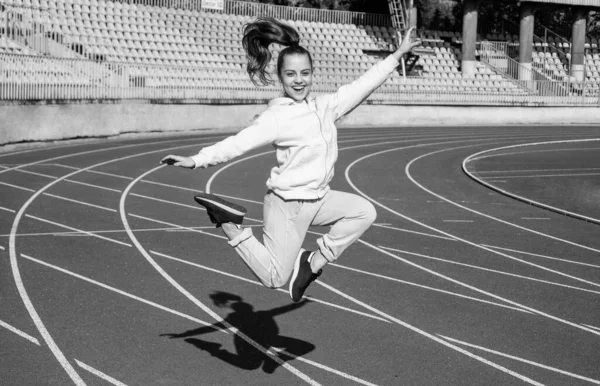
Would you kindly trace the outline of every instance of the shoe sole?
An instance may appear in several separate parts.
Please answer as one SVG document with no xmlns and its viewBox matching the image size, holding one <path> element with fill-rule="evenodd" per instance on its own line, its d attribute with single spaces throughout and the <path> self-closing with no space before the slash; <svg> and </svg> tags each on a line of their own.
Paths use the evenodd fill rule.
<svg viewBox="0 0 600 386">
<path fill-rule="evenodd" d="M 204 203 L 208 203 L 220 208 L 232 214 L 239 216 L 244 216 L 246 213 L 246 209 L 243 207 L 221 199 L 217 196 L 210 194 L 211 195 L 198 195 L 194 197 L 197 203 L 204 205 Z"/>
<path fill-rule="evenodd" d="M 307 251 L 305 249 L 301 249 L 298 255 L 295 263 L 293 272 L 292 277 L 290 280 L 289 289 L 289 294 L 292 300 L 294 301 L 293 295 L 292 293 L 293 285 L 298 275 L 299 271 L 300 263 L 302 255 L 302 254 Z M 298 301 L 301 300 L 300 298 Z"/>
</svg>

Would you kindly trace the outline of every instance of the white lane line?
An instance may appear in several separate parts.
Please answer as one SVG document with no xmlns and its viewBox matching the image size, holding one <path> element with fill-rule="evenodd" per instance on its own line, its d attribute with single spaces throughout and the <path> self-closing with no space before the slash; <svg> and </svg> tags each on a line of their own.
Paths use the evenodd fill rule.
<svg viewBox="0 0 600 386">
<path fill-rule="evenodd" d="M 5 248 L 6 247 L 1 246 L 0 245 L 0 250 L 3 250 L 4 252 Z"/>
<path fill-rule="evenodd" d="M 486 247 L 491 248 L 513 252 L 533 256 L 554 260 L 585 266 L 597 268 L 600 268 L 600 265 L 596 265 L 564 259 L 538 254 L 512 249 L 495 246 L 483 244 L 482 245 Z"/>
<path fill-rule="evenodd" d="M 579 151 L 583 151 L 600 150 L 600 148 L 572 148 L 554 149 L 536 150 L 520 152 L 513 152 L 496 154 L 478 155 L 493 151 L 497 151 L 505 149 L 518 148 L 516 147 L 528 146 L 526 145 L 518 145 L 493 149 L 486 150 L 477 154 L 477 158 L 472 158 L 471 161 L 495 157 L 510 155 L 523 154 L 550 152 Z M 549 141 L 537 143 L 540 144 L 573 143 L 573 140 L 566 140 L 564 141 L 557 141 L 553 142 Z M 585 139 L 582 141 L 597 141 L 597 139 L 593 138 L 591 139 Z"/>
<path fill-rule="evenodd" d="M 421 235 L 430 237 L 443 239 L 452 241 L 456 241 L 455 239 L 443 236 L 436 235 L 432 234 L 409 230 L 390 226 L 387 226 L 387 224 L 373 224 L 373 227 L 374 226 L 387 229 L 395 230 L 403 232 Z"/>
<path fill-rule="evenodd" d="M 500 179 L 506 179 L 529 178 L 537 178 L 560 177 L 569 177 L 592 176 L 600 176 L 600 173 L 583 173 L 579 174 L 557 174 L 535 175 L 527 175 L 509 176 L 487 177 L 483 177 L 484 180 L 499 178 Z"/>
<path fill-rule="evenodd" d="M 593 326 L 591 325 L 583 324 L 583 325 L 596 330 L 600 331 L 600 327 Z"/>
<path fill-rule="evenodd" d="M 415 158 L 408 163 L 405 168 L 405 174 L 415 185 L 424 191 L 457 207 L 483 217 L 487 218 L 521 229 L 537 234 L 561 241 L 567 242 L 571 244 L 571 242 L 524 227 L 511 223 L 464 206 L 440 195 L 428 189 L 415 180 L 410 173 L 411 166 L 417 161 L 423 158 L 439 153 L 469 147 L 470 145 L 453 148 L 440 150 L 428 153 Z M 456 238 L 462 241 L 477 248 L 486 250 L 496 254 L 521 263 L 535 267 L 542 270 L 562 276 L 594 286 L 600 287 L 600 284 L 571 275 L 537 264 L 488 248 L 482 246 L 482 245 L 457 237 Z M 589 247 L 584 247 L 587 249 L 599 252 L 600 251 Z"/>
<path fill-rule="evenodd" d="M 16 169 L 13 171 L 27 174 L 34 175 L 52 179 L 56 179 L 59 178 L 51 175 L 35 172 L 29 170 L 21 169 Z M 6 169 L 11 169 L 8 167 L 4 166 L 0 166 L 1 168 Z"/>
<path fill-rule="evenodd" d="M 551 220 L 551 218 L 539 217 L 521 217 L 522 220 L 533 220 L 531 221 L 540 220 Z"/>
<path fill-rule="evenodd" d="M 437 335 L 449 341 L 462 345 L 497 355 L 517 361 L 538 367 L 543 369 L 562 374 L 563 375 L 577 379 L 600 385 L 600 381 L 553 367 L 541 364 L 536 362 L 512 355 L 507 354 L 480 346 L 472 344 L 456 339 L 451 338 L 440 334 Z"/>
<path fill-rule="evenodd" d="M 88 237 L 88 235 L 82 233 L 77 231 L 66 231 L 62 232 L 48 232 L 26 233 L 22 233 L 16 234 L 17 237 L 34 236 L 77 236 Z M 183 229 L 179 227 L 162 227 L 158 228 L 144 228 L 132 229 L 133 232 L 145 232 L 164 231 L 168 232 L 183 231 L 188 231 L 187 229 Z M 87 231 L 90 233 L 97 234 L 120 233 L 126 233 L 126 230 L 122 229 L 118 229 L 114 230 L 109 230 L 91 231 Z M 188 229 L 195 230 L 199 230 L 206 229 L 208 230 L 216 228 L 213 226 L 206 226 L 204 227 L 191 227 Z M 0 237 L 6 237 L 11 236 L 8 234 L 0 234 Z M 260 225 L 246 225 L 246 227 L 255 227 Z"/>
<path fill-rule="evenodd" d="M 117 189 L 110 188 L 98 185 L 83 182 L 74 180 L 66 179 L 64 179 L 64 181 L 76 184 L 99 189 L 118 193 L 121 193 L 121 191 Z"/>
<path fill-rule="evenodd" d="M 196 193 L 202 193 L 202 191 L 198 189 L 189 188 L 180 186 L 162 183 L 157 182 L 148 180 L 142 180 L 139 182 L 145 183 L 172 188 L 175 189 L 189 191 Z M 262 204 L 262 202 L 254 200 L 243 198 L 230 196 L 223 194 L 219 193 L 219 196 L 222 197 L 232 199 L 239 201 L 252 203 L 257 204 Z"/>
<path fill-rule="evenodd" d="M 206 210 L 202 207 L 198 205 L 191 205 L 185 204 L 178 202 L 161 199 L 155 197 L 134 193 L 130 193 L 130 196 L 133 196 L 142 198 L 159 202 L 166 203 L 183 207 L 198 210 L 204 211 Z"/>
<path fill-rule="evenodd" d="M 462 168 L 466 175 L 477 182 L 495 191 L 504 195 L 524 202 L 536 206 L 561 214 L 591 222 L 596 224 L 600 224 L 600 219 L 594 218 L 577 213 L 572 212 L 536 201 L 530 199 L 513 193 L 498 187 L 474 175 L 468 170 L 467 165 L 471 161 L 475 160 L 477 156 L 490 152 L 500 150 L 511 148 L 532 146 L 556 143 L 564 143 L 581 142 L 598 141 L 599 139 L 592 140 L 580 139 L 581 140 L 539 142 L 508 146 L 482 151 L 471 155 L 463 160 L 462 164 Z M 600 250 L 555 237 L 550 235 L 539 233 L 544 236 L 553 239 L 596 252 L 600 252 Z M 522 229 L 535 233 L 537 232 L 523 227 Z M 504 221 L 490 216 L 490 218 L 502 222 Z M 517 227 L 519 226 L 507 222 L 507 224 Z M 524 152 L 527 153 L 533 153 L 537 151 Z"/>
<path fill-rule="evenodd" d="M 488 360 L 451 343 L 405 322 L 392 316 L 369 305 L 317 279 L 316 283 L 345 298 L 348 300 L 384 317 L 388 318 L 398 324 L 434 341 L 476 360 L 519 379 L 522 381 L 534 385 L 541 386 L 544 385 L 534 380 Z"/>
<path fill-rule="evenodd" d="M 279 358 L 273 350 L 264 347 L 233 326 L 195 297 L 178 282 L 174 279 L 157 263 L 140 243 L 135 235 L 130 228 L 125 209 L 125 200 L 130 191 L 137 182 L 156 170 L 165 166 L 158 166 L 142 174 L 130 183 L 121 195 L 119 206 L 119 210 L 124 228 L 126 229 L 130 239 L 148 263 L 150 263 L 157 272 L 175 288 L 197 306 L 217 321 L 221 323 L 232 331 L 236 335 L 258 350 L 267 355 L 271 355 L 271 359 L 275 360 L 278 364 L 299 378 L 311 385 L 319 385 L 319 383 L 304 373 Z"/>
<path fill-rule="evenodd" d="M 85 202 L 65 197 L 52 194 L 48 193 L 44 193 L 43 195 L 55 198 L 62 200 L 79 204 L 99 209 L 116 213 L 117 211 L 114 209 L 98 205 Z"/>
<path fill-rule="evenodd" d="M 35 192 L 35 190 L 33 189 L 28 188 L 15 185 L 8 183 L 0 181 L 0 185 L 2 185 L 18 189 L 30 192 Z"/>
<path fill-rule="evenodd" d="M 85 171 L 91 173 L 95 174 L 104 175 L 119 178 L 129 180 L 133 180 L 133 178 L 121 175 L 110 173 L 94 170 L 87 170 Z M 56 164 L 50 164 L 48 165 L 53 165 L 58 167 L 67 168 L 73 170 L 81 170 L 81 168 L 79 168 L 67 165 L 55 163 Z"/>
<path fill-rule="evenodd" d="M 443 222 L 450 223 L 472 223 L 475 221 L 471 220 L 460 220 L 448 219 L 444 219 Z"/>
<path fill-rule="evenodd" d="M 410 255 L 443 262 L 456 265 L 463 266 L 475 269 L 485 271 L 518 278 L 562 287 L 596 294 L 600 294 L 600 291 L 596 291 L 564 284 L 553 282 L 535 278 L 530 277 L 492 269 L 454 261 L 435 257 L 412 252 L 397 249 L 383 246 L 379 246 L 386 250 L 393 251 L 399 253 Z"/>
<path fill-rule="evenodd" d="M 521 307 L 537 314 L 548 318 L 600 336 L 600 333 L 572 322 L 510 300 L 454 279 L 419 265 L 395 255 L 363 240 L 359 239 L 358 241 L 391 257 L 397 259 L 417 268 L 465 287 L 503 301 L 515 306 Z M 364 193 L 354 184 L 350 178 L 349 173 L 352 167 L 358 163 L 368 158 L 389 152 L 405 149 L 407 147 L 402 147 L 376 152 L 362 157 L 349 164 L 345 171 L 345 177 L 350 186 L 359 194 L 378 206 L 389 212 L 432 231 L 437 232 L 448 237 L 456 238 L 457 240 L 476 247 L 482 249 L 490 251 L 494 253 L 513 258 L 512 256 L 506 255 L 489 248 L 485 248 L 473 242 L 466 240 L 414 219 L 404 215 L 375 200 Z M 439 144 L 455 143 L 450 141 L 448 142 Z M 416 183 L 410 175 L 408 176 Z"/>
<path fill-rule="evenodd" d="M 6 211 L 12 213 L 16 213 L 16 211 L 12 209 L 7 208 L 0 206 L 0 210 Z"/>
<path fill-rule="evenodd" d="M 9 238 L 9 254 L 11 269 L 17 290 L 32 320 L 49 348 L 56 359 L 77 386 L 86 385 L 72 365 L 67 359 L 54 340 L 38 314 L 26 290 L 20 271 L 16 249 L 16 236 L 20 222 L 27 209 L 35 199 L 45 191 L 63 179 L 67 178 L 78 173 L 78 170 L 51 182 L 35 192 L 21 207 L 15 216 L 11 229 L 11 234 Z M 44 159 L 14 168 L 15 169 L 32 165 L 76 156 L 117 149 L 127 147 L 138 146 L 141 144 L 133 144 L 124 146 L 105 148 L 63 155 L 56 157 Z M 180 146 L 167 149 L 162 149 L 144 152 L 115 159 L 114 158 L 91 166 L 85 169 L 101 166 L 108 163 L 119 161 L 147 154 L 151 154 L 161 151 L 166 151 L 188 147 L 202 145 L 202 143 L 185 146 Z M 11 169 L 0 170 L 0 174 L 10 170 Z M 163 143 L 169 141 L 160 141 L 157 143 Z"/>
<path fill-rule="evenodd" d="M 209 326 L 218 331 L 222 329 L 215 328 L 209 323 L 186 314 L 164 306 L 149 300 L 140 297 L 116 288 L 87 277 L 38 259 L 32 257 L 22 253 L 21 256 L 26 259 L 36 263 L 79 279 L 116 293 L 166 312 L 186 319 L 204 326 Z"/>
<path fill-rule="evenodd" d="M 76 359 L 75 358 L 75 362 L 83 369 L 116 386 L 128 386 L 123 383 L 110 376 L 109 376 L 90 366 Z"/>
<path fill-rule="evenodd" d="M 334 263 L 329 263 L 328 266 L 332 266 L 352 271 L 358 272 L 363 274 L 380 278 L 401 283 L 416 287 L 425 289 L 450 295 L 483 303 L 496 306 L 510 309 L 525 313 L 532 314 L 532 313 L 521 308 L 513 307 L 502 304 L 464 295 L 457 293 L 440 289 L 411 282 L 399 279 L 362 270 L 341 265 Z"/>
<path fill-rule="evenodd" d="M 40 346 L 38 339 L 24 332 L 5 322 L 1 320 L 0 321 L 0 326 L 22 337 L 39 346 Z"/>
<path fill-rule="evenodd" d="M 118 244 L 123 245 L 128 247 L 132 247 L 132 245 L 115 239 L 110 238 L 97 234 L 75 228 L 62 224 L 48 220 L 35 216 L 27 214 L 26 217 L 30 218 L 46 223 L 50 224 L 67 229 L 80 233 L 95 237 Z"/>
<path fill-rule="evenodd" d="M 274 347 L 273 350 L 291 358 L 308 364 L 323 370 L 353 381 L 367 386 L 377 386 L 372 383 L 351 375 L 322 364 L 313 361 L 302 357 L 297 356 L 282 349 Z"/>
<path fill-rule="evenodd" d="M 541 169 L 519 170 L 501 170 L 479 171 L 472 171 L 476 174 L 509 173 L 523 173 L 527 172 L 531 173 L 544 172 L 552 172 L 573 171 L 596 170 L 600 170 L 600 168 L 577 168 L 573 169 Z"/>
<path fill-rule="evenodd" d="M 192 266 L 215 273 L 253 284 L 259 286 L 263 286 L 262 283 L 233 274 L 212 268 L 199 264 L 158 252 L 150 250 L 149 252 L 155 255 L 168 259 Z M 389 323 L 388 319 L 384 319 L 377 316 L 352 309 L 328 302 L 309 296 L 305 296 L 312 301 L 333 307 L 339 309 L 385 322 Z M 275 290 L 287 294 L 289 292 L 280 288 Z"/>
<path fill-rule="evenodd" d="M 173 227 L 186 230 L 192 232 L 204 234 L 213 237 L 228 240 L 225 236 L 218 235 L 208 232 L 203 231 L 195 227 L 187 227 L 167 222 L 146 217 L 130 213 L 128 215 L 133 217 L 152 222 L 170 226 Z"/>
</svg>

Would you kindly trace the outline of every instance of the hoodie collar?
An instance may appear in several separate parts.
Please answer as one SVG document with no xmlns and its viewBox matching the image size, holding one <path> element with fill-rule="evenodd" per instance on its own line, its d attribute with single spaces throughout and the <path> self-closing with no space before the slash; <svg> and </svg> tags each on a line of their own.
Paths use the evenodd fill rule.
<svg viewBox="0 0 600 386">
<path fill-rule="evenodd" d="M 269 102 L 268 107 L 279 106 L 295 105 L 300 103 L 296 103 L 292 98 L 286 97 L 279 97 L 273 99 Z M 303 102 L 307 103 L 310 107 L 311 102 L 314 100 L 314 96 L 308 96 Z"/>
</svg>

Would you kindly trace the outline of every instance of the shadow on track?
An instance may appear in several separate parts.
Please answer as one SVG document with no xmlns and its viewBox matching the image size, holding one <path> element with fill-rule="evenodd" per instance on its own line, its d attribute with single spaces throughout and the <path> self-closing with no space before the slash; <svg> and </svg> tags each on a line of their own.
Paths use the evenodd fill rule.
<svg viewBox="0 0 600 386">
<path fill-rule="evenodd" d="M 274 317 L 297 309 L 307 304 L 307 299 L 300 302 L 269 310 L 255 311 L 252 305 L 243 301 L 243 298 L 237 295 L 225 292 L 218 291 L 209 295 L 216 306 L 222 308 L 229 308 L 233 311 L 225 317 L 226 321 L 259 344 L 267 349 L 277 348 L 295 356 L 302 356 L 314 350 L 315 346 L 311 343 L 298 339 L 279 335 L 279 328 L 275 321 Z M 176 334 L 160 334 L 172 338 L 186 338 L 186 342 L 229 364 L 245 370 L 255 370 L 261 368 L 266 373 L 273 373 L 279 365 L 276 361 L 270 358 L 238 336 L 234 336 L 235 353 L 220 348 L 221 344 L 190 337 L 217 331 L 216 329 L 227 328 L 221 323 L 216 323 L 211 326 L 206 326 Z M 294 358 L 281 352 L 277 356 L 285 362 Z"/>
</svg>

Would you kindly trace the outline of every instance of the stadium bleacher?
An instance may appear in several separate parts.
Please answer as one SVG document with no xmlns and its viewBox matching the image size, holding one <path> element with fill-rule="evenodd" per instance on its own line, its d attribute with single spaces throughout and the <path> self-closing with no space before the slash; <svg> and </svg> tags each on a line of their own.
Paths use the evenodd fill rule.
<svg viewBox="0 0 600 386">
<path fill-rule="evenodd" d="M 238 90 L 237 97 L 243 97 L 245 92 L 254 88 L 244 71 L 246 59 L 241 43 L 243 25 L 253 19 L 248 16 L 102 0 L 3 0 L 0 16 L 4 32 L 0 37 L 0 53 L 19 55 L 49 57 L 48 52 L 37 52 L 26 45 L 33 38 L 63 47 L 62 51 L 54 49 L 52 56 L 60 56 L 67 51 L 70 58 L 103 63 L 102 72 L 114 71 L 105 65 L 114 62 L 129 79 L 113 75 L 102 77 L 103 81 L 110 77 L 110 85 L 125 84 L 136 87 L 205 87 Z M 393 27 L 304 21 L 282 20 L 298 29 L 302 37 L 302 43 L 314 56 L 317 91 L 328 91 L 357 77 L 393 49 L 397 41 Z M 460 70 L 461 33 L 442 31 L 423 31 L 424 46 L 415 72 L 406 77 L 397 72 L 381 89 L 381 100 L 391 93 L 400 92 L 527 95 L 533 92 L 505 74 L 482 62 L 478 63 L 475 77 L 465 78 Z M 100 77 L 87 75 L 83 69 L 73 72 L 71 65 L 48 64 L 40 59 L 24 67 L 14 79 L 23 83 L 39 82 L 89 84 Z M 535 42 L 534 67 L 552 80 L 561 81 L 568 80 L 568 56 L 551 47 L 565 49 L 562 42 Z M 588 81 L 600 82 L 600 60 L 597 42 L 588 44 L 593 51 L 587 58 Z M 515 45 L 518 41 L 518 36 L 497 34 L 479 40 L 493 40 Z M 271 71 L 282 47 L 274 45 Z M 4 63 L 15 63 L 17 59 L 4 59 Z M 95 73 L 99 67 L 87 66 Z"/>
</svg>

